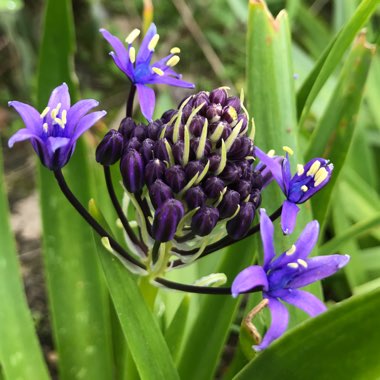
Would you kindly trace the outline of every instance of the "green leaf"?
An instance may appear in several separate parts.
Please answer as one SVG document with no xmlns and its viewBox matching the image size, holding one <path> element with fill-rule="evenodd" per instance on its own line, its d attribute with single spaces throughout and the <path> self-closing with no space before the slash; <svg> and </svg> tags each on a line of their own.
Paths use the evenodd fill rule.
<svg viewBox="0 0 380 380">
<path fill-rule="evenodd" d="M 4 185 L 2 155 L 0 150 L 0 234 L 1 238 L 0 251 L 0 297 L 2 304 L 0 311 L 0 363 L 6 379 L 10 380 L 17 379 L 23 380 L 36 379 L 44 380 L 49 378 L 37 337 L 34 330 L 33 321 L 26 301 L 20 274 L 15 246 L 9 225 L 8 216 L 8 206 L 5 194 Z"/>
<path fill-rule="evenodd" d="M 307 116 L 314 101 L 324 84 L 340 63 L 345 52 L 352 42 L 357 34 L 375 10 L 380 0 L 363 0 L 350 20 L 341 30 L 326 48 L 324 52 L 307 78 L 298 93 L 297 100 L 297 109 L 300 116 L 300 126 L 302 126 Z"/>
<path fill-rule="evenodd" d="M 40 194 L 43 224 L 44 259 L 49 300 L 55 341 L 58 349 L 60 378 L 69 380 L 88 378 L 95 380 L 107 380 L 113 377 L 113 365 L 109 308 L 109 297 L 100 270 L 90 228 L 84 222 L 60 192 L 51 172 L 43 168 L 40 172 Z M 64 81 L 69 85 L 73 103 L 75 99 L 72 68 L 74 45 L 73 17 L 70 0 L 55 1 L 49 0 L 46 5 L 43 36 L 41 45 L 38 75 L 38 102 L 40 111 L 45 108 L 50 92 Z M 87 164 L 87 153 L 83 141 L 79 141 L 74 154 L 65 172 L 70 186 L 81 201 L 86 203 L 90 197 L 90 179 Z"/>
<path fill-rule="evenodd" d="M 380 339 L 380 330 L 378 326 L 378 311 L 380 307 L 380 288 L 374 292 L 354 297 L 333 307 L 325 313 L 304 323 L 286 334 L 246 366 L 234 379 L 239 380 L 269 380 L 283 378 L 317 380 L 344 379 L 366 380 L 371 379 L 377 379 L 380 372 L 380 349 L 378 343 Z"/>
</svg>

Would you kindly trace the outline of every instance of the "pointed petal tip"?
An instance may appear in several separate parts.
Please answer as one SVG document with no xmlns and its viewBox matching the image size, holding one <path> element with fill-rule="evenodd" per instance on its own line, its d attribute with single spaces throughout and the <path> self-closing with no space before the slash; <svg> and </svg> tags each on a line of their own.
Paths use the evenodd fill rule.
<svg viewBox="0 0 380 380">
<path fill-rule="evenodd" d="M 340 269 L 347 265 L 350 260 L 350 256 L 346 254 L 344 255 L 342 255 L 342 259 L 338 265 L 339 270 Z"/>
</svg>

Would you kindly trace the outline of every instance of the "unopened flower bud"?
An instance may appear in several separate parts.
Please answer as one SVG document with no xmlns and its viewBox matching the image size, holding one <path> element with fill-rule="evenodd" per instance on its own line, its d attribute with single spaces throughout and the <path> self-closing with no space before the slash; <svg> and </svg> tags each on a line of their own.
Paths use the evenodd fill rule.
<svg viewBox="0 0 380 380">
<path fill-rule="evenodd" d="M 178 193 L 186 184 L 186 176 L 184 171 L 180 165 L 175 165 L 165 170 L 165 181 L 168 186 L 176 193 Z"/>
<path fill-rule="evenodd" d="M 178 225 L 184 214 L 183 204 L 177 200 L 173 199 L 169 199 L 160 206 L 156 211 L 153 222 L 152 230 L 152 234 L 154 239 L 159 242 L 166 242 L 171 240 L 174 238 Z"/>
<path fill-rule="evenodd" d="M 218 121 L 220 122 L 211 123 L 209 127 L 209 134 L 210 138 L 213 142 L 217 142 L 221 140 L 222 139 L 225 141 L 231 133 L 232 129 L 229 124 L 223 121 Z"/>
<path fill-rule="evenodd" d="M 253 189 L 258 189 L 260 190 L 263 186 L 263 178 L 261 173 L 257 171 L 253 171 L 252 174 L 251 180 L 251 184 Z"/>
<path fill-rule="evenodd" d="M 252 202 L 256 210 L 260 206 L 262 198 L 261 199 L 261 194 L 260 190 L 256 189 L 255 189 L 251 192 L 250 201 L 251 202 Z"/>
<path fill-rule="evenodd" d="M 228 95 L 226 89 L 220 88 L 211 91 L 209 98 L 212 103 L 224 105 L 224 104 L 227 99 Z"/>
<path fill-rule="evenodd" d="M 163 123 L 168 123 L 178 111 L 173 109 L 171 109 L 166 111 L 162 114 L 161 119 Z"/>
<path fill-rule="evenodd" d="M 241 169 L 237 164 L 228 161 L 223 171 L 220 175 L 219 177 L 227 183 L 231 183 L 239 180 L 242 174 Z"/>
<path fill-rule="evenodd" d="M 219 218 L 219 212 L 216 208 L 205 206 L 198 210 L 192 219 L 191 226 L 192 230 L 196 235 L 203 236 L 209 235 L 216 225 Z"/>
<path fill-rule="evenodd" d="M 163 127 L 163 122 L 160 120 L 156 120 L 148 125 L 147 128 L 147 133 L 149 138 L 155 141 L 157 141 L 159 137 Z"/>
<path fill-rule="evenodd" d="M 189 132 L 195 137 L 200 137 L 202 132 L 203 127 L 205 122 L 205 118 L 203 116 L 199 115 L 195 115 L 191 121 L 189 127 Z"/>
<path fill-rule="evenodd" d="M 154 149 L 154 157 L 160 159 L 161 161 L 165 161 L 169 162 L 169 154 L 168 154 L 165 142 L 165 140 L 161 139 L 156 142 Z"/>
<path fill-rule="evenodd" d="M 223 198 L 218 207 L 220 218 L 226 218 L 230 217 L 235 213 L 240 201 L 240 194 L 236 191 L 232 190 L 228 190 L 223 197 Z"/>
<path fill-rule="evenodd" d="M 222 114 L 223 108 L 220 104 L 211 104 L 207 107 L 206 112 L 206 116 L 209 120 L 211 123 L 216 122 L 220 120 Z"/>
<path fill-rule="evenodd" d="M 253 144 L 251 140 L 247 137 L 243 136 L 244 137 L 239 137 L 235 140 L 230 149 L 227 155 L 228 158 L 234 160 L 241 160 L 245 158 L 247 156 L 249 156 L 253 154 Z"/>
<path fill-rule="evenodd" d="M 255 214 L 255 210 L 256 210 L 252 202 L 248 202 L 241 204 L 239 212 L 232 220 L 228 221 L 226 227 L 228 235 L 232 238 L 236 240 L 244 237 L 247 233 L 254 218 Z"/>
<path fill-rule="evenodd" d="M 158 159 L 155 159 L 148 162 L 145 168 L 145 181 L 148 186 L 149 186 L 155 181 L 158 179 L 162 179 L 164 176 L 164 174 L 166 167 L 164 163 Z"/>
<path fill-rule="evenodd" d="M 135 122 L 134 121 L 131 117 L 126 117 L 121 121 L 118 131 L 122 134 L 125 139 L 129 139 L 130 138 L 132 133 L 136 126 Z"/>
<path fill-rule="evenodd" d="M 190 140 L 190 144 L 191 150 L 195 156 L 197 154 L 199 145 L 200 143 L 200 139 L 198 136 L 197 138 L 193 138 Z M 204 147 L 203 152 L 201 152 L 201 157 L 206 157 L 210 154 L 212 147 L 211 141 L 208 139 L 207 138 Z"/>
<path fill-rule="evenodd" d="M 237 111 L 234 107 L 230 106 L 226 106 L 223 108 L 222 115 L 223 118 L 227 123 L 235 125 L 237 121 L 238 117 L 238 115 Z"/>
<path fill-rule="evenodd" d="M 162 180 L 158 179 L 149 187 L 149 193 L 150 199 L 155 209 L 156 209 L 169 199 L 170 199 L 174 198 L 173 193 L 170 187 L 163 182 Z"/>
<path fill-rule="evenodd" d="M 217 198 L 223 190 L 225 186 L 224 181 L 217 177 L 209 177 L 205 182 L 203 188 L 207 196 L 211 198 Z"/>
<path fill-rule="evenodd" d="M 203 114 L 207 108 L 210 103 L 209 97 L 207 93 L 203 91 L 200 92 L 194 96 L 192 106 L 195 108 L 199 107 L 202 104 L 204 104 L 202 108 L 200 109 L 199 113 Z"/>
<path fill-rule="evenodd" d="M 140 124 L 138 125 L 137 125 L 135 129 L 132 131 L 131 136 L 131 137 L 135 137 L 141 142 L 147 137 L 147 133 L 146 126 Z"/>
<path fill-rule="evenodd" d="M 144 184 L 144 163 L 140 153 L 133 149 L 131 149 L 124 154 L 120 164 L 120 169 L 123 180 L 124 185 L 127 190 L 132 193 L 135 193 L 141 190 Z"/>
<path fill-rule="evenodd" d="M 145 162 L 146 162 L 150 161 L 153 157 L 153 149 L 155 145 L 155 143 L 152 139 L 148 138 L 146 138 L 142 143 L 142 145 L 140 149 L 140 153 L 142 156 Z"/>
<path fill-rule="evenodd" d="M 112 129 L 104 136 L 102 140 L 99 144 L 96 150 L 96 161 L 105 166 L 110 166 L 117 162 L 121 157 L 123 149 L 123 137 L 121 133 L 117 131 Z"/>
<path fill-rule="evenodd" d="M 200 186 L 196 186 L 191 188 L 186 192 L 185 199 L 189 209 L 194 209 L 198 207 L 202 207 L 204 206 L 207 199 L 206 195 Z"/>
<path fill-rule="evenodd" d="M 183 140 L 178 140 L 172 147 L 172 151 L 174 159 L 177 164 L 181 164 L 183 159 L 184 148 L 184 144 Z"/>
<path fill-rule="evenodd" d="M 221 156 L 218 154 L 214 153 L 208 157 L 210 164 L 210 171 L 214 172 L 215 171 L 218 169 L 221 161 Z"/>
<path fill-rule="evenodd" d="M 248 181 L 244 180 L 240 180 L 234 183 L 233 185 L 233 189 L 237 191 L 240 195 L 241 199 L 245 199 L 251 192 L 251 183 Z"/>
<path fill-rule="evenodd" d="M 241 103 L 239 97 L 233 96 L 228 98 L 227 97 L 226 104 L 224 105 L 233 107 L 236 111 L 238 113 L 240 112 L 241 108 Z"/>
<path fill-rule="evenodd" d="M 204 164 L 199 161 L 191 161 L 186 165 L 185 169 L 185 173 L 188 180 L 191 180 L 197 173 L 200 174 L 204 169 Z"/>
<path fill-rule="evenodd" d="M 240 114 L 239 113 L 237 120 L 237 124 L 242 121 L 243 121 L 241 127 L 241 131 L 242 131 L 246 130 L 248 122 L 247 117 L 248 116 L 244 113 Z"/>
<path fill-rule="evenodd" d="M 141 147 L 141 143 L 136 137 L 132 137 L 127 143 L 125 146 L 124 150 L 126 151 L 131 150 L 135 150 L 139 151 Z"/>
</svg>

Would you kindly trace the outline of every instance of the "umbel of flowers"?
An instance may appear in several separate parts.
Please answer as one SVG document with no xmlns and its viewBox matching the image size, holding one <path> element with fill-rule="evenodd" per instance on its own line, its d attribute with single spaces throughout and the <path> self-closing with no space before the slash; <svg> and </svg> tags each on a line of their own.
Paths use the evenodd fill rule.
<svg viewBox="0 0 380 380">
<path fill-rule="evenodd" d="M 285 332 L 288 321 L 288 312 L 282 302 L 291 304 L 314 316 L 326 310 L 324 304 L 312 295 L 298 289 L 333 274 L 348 263 L 349 257 L 337 255 L 307 258 L 317 241 L 319 225 L 315 220 L 308 224 L 297 241 L 289 250 L 277 257 L 274 248 L 272 221 L 281 216 L 281 224 L 284 234 L 292 233 L 300 205 L 326 185 L 331 177 L 333 166 L 327 159 L 316 158 L 304 165 L 298 165 L 296 174 L 292 176 L 288 156 L 293 151 L 285 146 L 286 157 L 268 155 L 254 145 L 254 127 L 240 98 L 229 94 L 227 88 L 221 87 L 211 91 L 202 91 L 186 97 L 177 108 L 168 110 L 158 119 L 152 121 L 155 102 L 154 90 L 149 86 L 153 84 L 165 84 L 193 89 L 193 84 L 182 80 L 173 68 L 179 61 L 179 48 L 173 48 L 168 56 L 152 64 L 151 60 L 159 38 L 153 23 L 142 41 L 138 53 L 133 45 L 140 32 L 136 29 L 126 38 L 127 47 L 117 38 L 104 29 L 100 31 L 115 51 L 110 53 L 117 66 L 130 79 L 131 87 L 126 102 L 126 116 L 121 122 L 118 130 L 110 130 L 97 147 L 95 160 L 103 166 L 105 182 L 113 205 L 125 232 L 126 242 L 118 242 L 109 231 L 105 230 L 72 193 L 61 170 L 68 162 L 74 151 L 77 139 L 107 112 L 103 111 L 89 112 L 99 104 L 93 99 L 82 100 L 71 106 L 68 86 L 64 83 L 54 89 L 46 108 L 39 112 L 31 106 L 17 101 L 10 102 L 23 119 L 25 127 L 10 138 L 9 145 L 29 139 L 42 164 L 53 172 L 59 186 L 68 200 L 101 238 L 104 245 L 133 272 L 149 277 L 154 284 L 177 290 L 208 294 L 231 294 L 235 297 L 241 293 L 262 292 L 264 305 L 269 307 L 273 321 L 262 342 L 257 342 L 256 350 L 262 350 Z M 264 262 L 241 270 L 230 287 L 209 287 L 221 278 L 212 274 L 203 281 L 205 286 L 184 284 L 170 281 L 163 277 L 166 271 L 187 265 L 260 231 L 263 244 Z M 270 216 L 261 208 L 258 222 L 254 222 L 265 188 L 274 179 L 285 195 L 284 205 L 277 205 L 277 210 Z M 118 163 L 125 195 L 122 201 L 116 196 L 110 166 Z M 137 123 L 132 117 L 133 101 L 137 90 L 141 110 L 148 123 Z M 133 221 L 128 219 L 130 208 L 135 216 Z"/>
</svg>

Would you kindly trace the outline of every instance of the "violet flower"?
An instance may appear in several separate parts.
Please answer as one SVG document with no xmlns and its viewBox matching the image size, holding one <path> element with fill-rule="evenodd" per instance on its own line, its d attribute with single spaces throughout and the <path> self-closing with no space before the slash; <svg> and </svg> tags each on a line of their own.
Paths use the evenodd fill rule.
<svg viewBox="0 0 380 380">
<path fill-rule="evenodd" d="M 333 274 L 348 263 L 349 255 L 332 255 L 307 258 L 318 240 L 319 226 L 317 221 L 309 222 L 295 244 L 287 251 L 276 257 L 274 246 L 273 224 L 264 209 L 260 209 L 260 229 L 264 253 L 264 266 L 253 265 L 245 269 L 237 275 L 233 282 L 231 290 L 234 297 L 241 293 L 249 292 L 255 288 L 262 288 L 263 297 L 269 301 L 268 305 L 271 315 L 271 324 L 261 343 L 253 348 L 258 351 L 265 349 L 270 343 L 281 336 L 285 331 L 288 325 L 289 313 L 280 300 L 303 310 L 311 316 L 315 316 L 326 310 L 325 305 L 312 294 L 298 289 L 314 282 L 321 280 Z"/>
<path fill-rule="evenodd" d="M 314 158 L 304 165 L 297 165 L 297 173 L 291 176 L 290 164 L 287 153 L 281 165 L 278 159 L 272 158 L 256 147 L 255 152 L 256 156 L 268 167 L 276 181 L 287 198 L 284 202 L 282 207 L 281 222 L 281 226 L 284 234 L 292 234 L 296 223 L 296 218 L 300 208 L 297 205 L 305 202 L 328 183 L 331 177 L 333 166 L 329 161 L 322 158 Z"/>
<path fill-rule="evenodd" d="M 107 113 L 104 111 L 98 111 L 87 114 L 90 110 L 98 105 L 97 100 L 89 99 L 79 101 L 70 107 L 70 97 L 66 83 L 63 84 L 54 89 L 51 95 L 47 106 L 41 114 L 33 107 L 27 104 L 16 101 L 10 101 L 8 104 L 16 109 L 23 120 L 26 127 L 16 132 L 9 140 L 8 144 L 11 149 L 16 142 L 30 139 L 32 145 L 39 157 L 43 165 L 52 170 L 57 170 L 66 165 L 74 151 L 76 142 L 80 136 Z"/>
<path fill-rule="evenodd" d="M 103 36 L 114 49 L 110 54 L 118 68 L 127 76 L 136 87 L 142 113 L 147 120 L 151 122 L 155 104 L 155 92 L 146 85 L 155 84 L 164 84 L 187 88 L 195 88 L 194 84 L 181 80 L 181 75 L 176 73 L 172 68 L 179 62 L 179 55 L 180 49 L 176 47 L 172 48 L 169 55 L 156 62 L 151 64 L 152 57 L 159 38 L 155 24 L 152 23 L 149 28 L 141 44 L 137 55 L 135 49 L 132 45 L 134 41 L 140 34 L 140 29 L 134 29 L 125 40 L 128 46 L 127 49 L 119 39 L 104 29 L 99 29 Z"/>
</svg>

